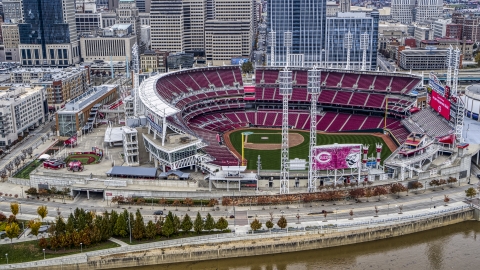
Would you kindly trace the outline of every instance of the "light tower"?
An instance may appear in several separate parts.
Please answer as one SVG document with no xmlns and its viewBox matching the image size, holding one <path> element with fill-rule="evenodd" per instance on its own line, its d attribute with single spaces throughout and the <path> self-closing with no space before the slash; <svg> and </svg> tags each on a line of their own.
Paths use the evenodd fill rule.
<svg viewBox="0 0 480 270">
<path fill-rule="evenodd" d="M 367 169 L 367 165 L 368 155 L 369 145 L 362 145 L 363 155 L 362 164 L 363 162 L 363 169 Z"/>
<path fill-rule="evenodd" d="M 346 68 L 347 70 L 350 69 L 350 52 L 352 48 L 353 44 L 353 39 L 352 35 L 350 31 L 348 31 L 344 38 L 344 48 L 347 49 L 347 61 Z"/>
<path fill-rule="evenodd" d="M 364 32 L 366 33 L 360 35 L 360 49 L 363 50 L 362 65 L 361 70 L 365 71 L 366 69 L 366 58 L 368 46 L 369 40 L 369 36 L 367 32 Z M 348 60 L 346 61 L 349 61 L 349 51 L 348 54 Z"/>
<path fill-rule="evenodd" d="M 139 56 L 138 47 L 137 43 L 135 43 L 132 48 L 132 56 L 134 77 L 133 78 L 134 82 L 133 86 L 134 100 L 134 116 L 138 116 L 140 110 L 139 107 L 139 92 L 138 94 L 139 88 Z"/>
<path fill-rule="evenodd" d="M 447 54 L 447 67 L 446 80 L 445 85 L 450 87 L 450 90 L 452 87 L 452 80 L 451 75 L 452 77 L 452 72 L 453 58 L 455 57 L 453 48 L 450 44 Z"/>
<path fill-rule="evenodd" d="M 280 82 L 279 84 L 280 94 L 283 95 L 283 99 L 282 130 L 282 135 L 281 158 L 281 165 L 280 188 L 280 194 L 289 194 L 289 149 L 288 128 L 289 130 L 288 121 L 288 101 L 292 94 L 292 71 L 289 71 L 285 66 L 284 70 L 280 71 L 279 78 Z"/>
<path fill-rule="evenodd" d="M 313 149 L 316 145 L 316 127 L 317 105 L 318 97 L 321 91 L 321 70 L 316 68 L 315 65 L 312 70 L 308 70 L 308 86 L 307 90 L 310 95 L 311 100 L 310 121 L 310 134 L 309 169 L 308 188 L 308 192 L 316 192 L 318 174 L 317 170 L 313 170 L 314 158 L 315 158 L 312 153 Z"/>
<path fill-rule="evenodd" d="M 462 100 L 458 95 L 458 76 L 460 61 L 461 52 L 458 47 L 454 50 L 453 64 L 454 72 L 453 76 L 453 80 L 451 90 L 451 96 L 453 97 L 453 101 L 456 105 L 457 109 L 455 121 L 455 129 L 456 141 L 459 143 L 463 142 L 463 128 L 464 122 L 465 106 Z"/>
<path fill-rule="evenodd" d="M 376 154 L 377 152 L 376 161 L 376 167 L 378 170 L 380 165 L 381 159 L 381 154 L 383 145 L 381 143 L 377 143 L 376 146 Z"/>
<path fill-rule="evenodd" d="M 292 32 L 286 31 L 288 32 L 284 32 L 284 45 L 286 48 L 286 65 L 284 66 L 288 67 L 290 63 L 289 64 L 290 52 L 290 48 L 292 45 Z"/>
<path fill-rule="evenodd" d="M 276 38 L 276 33 L 277 32 L 274 31 L 270 32 L 270 38 L 269 40 L 270 44 L 269 44 L 271 49 L 270 58 L 271 58 L 270 61 L 271 66 L 275 66 L 275 56 Z"/>
</svg>

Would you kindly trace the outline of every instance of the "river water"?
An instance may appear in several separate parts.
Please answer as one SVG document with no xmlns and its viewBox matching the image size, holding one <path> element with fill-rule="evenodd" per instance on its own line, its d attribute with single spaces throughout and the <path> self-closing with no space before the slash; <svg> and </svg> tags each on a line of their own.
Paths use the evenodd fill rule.
<svg viewBox="0 0 480 270">
<path fill-rule="evenodd" d="M 172 264 L 130 268 L 129 269 L 147 270 L 156 269 L 181 270 L 195 270 L 200 269 L 215 270 L 219 269 L 238 270 L 300 270 L 323 269 L 405 269 L 411 270 L 416 269 L 456 269 L 460 270 L 475 269 L 480 269 L 480 222 L 474 221 L 469 221 L 458 224 L 400 237 L 353 245 L 332 248 L 290 253 L 230 259 Z"/>
</svg>

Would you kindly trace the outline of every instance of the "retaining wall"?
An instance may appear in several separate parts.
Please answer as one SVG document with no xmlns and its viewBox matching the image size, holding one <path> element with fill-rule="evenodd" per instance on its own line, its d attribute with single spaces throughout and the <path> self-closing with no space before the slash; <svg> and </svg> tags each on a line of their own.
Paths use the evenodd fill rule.
<svg viewBox="0 0 480 270">
<path fill-rule="evenodd" d="M 478 209 L 469 208 L 465 210 L 420 220 L 384 226 L 372 227 L 365 227 L 357 230 L 340 232 L 332 231 L 310 231 L 285 235 L 257 235 L 235 241 L 227 241 L 215 243 L 196 244 L 162 248 L 117 254 L 112 254 L 88 257 L 85 262 L 68 265 L 68 269 L 84 270 L 91 269 L 115 269 L 125 267 L 134 267 L 182 262 L 221 259 L 300 251 L 332 247 L 378 240 L 419 232 L 478 218 Z M 49 266 L 49 270 L 67 269 L 65 265 Z M 39 266 L 22 269 L 43 269 Z"/>
</svg>

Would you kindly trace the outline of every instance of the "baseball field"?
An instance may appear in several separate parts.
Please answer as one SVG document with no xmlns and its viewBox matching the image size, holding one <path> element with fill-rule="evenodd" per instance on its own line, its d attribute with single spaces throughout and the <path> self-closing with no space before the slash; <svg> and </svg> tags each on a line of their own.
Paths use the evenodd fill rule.
<svg viewBox="0 0 480 270">
<path fill-rule="evenodd" d="M 257 167 L 257 155 L 261 156 L 262 170 L 280 170 L 281 129 L 258 129 L 252 128 L 232 131 L 226 134 L 227 145 L 233 148 L 232 151 L 236 152 L 238 156 L 241 156 L 241 142 L 242 132 L 254 132 L 244 137 L 245 141 L 245 157 L 248 161 L 247 168 L 254 171 Z M 369 145 L 369 156 L 376 155 L 375 148 L 376 143 L 382 143 L 383 145 L 381 156 L 383 161 L 391 154 L 395 147 L 388 138 L 381 134 L 349 133 L 341 133 L 337 134 L 331 133 L 319 133 L 317 136 L 317 145 L 325 145 L 337 143 L 340 144 L 354 143 L 358 144 Z M 289 158 L 292 159 L 296 158 L 308 160 L 309 142 L 309 132 L 290 130 L 289 133 Z"/>
</svg>

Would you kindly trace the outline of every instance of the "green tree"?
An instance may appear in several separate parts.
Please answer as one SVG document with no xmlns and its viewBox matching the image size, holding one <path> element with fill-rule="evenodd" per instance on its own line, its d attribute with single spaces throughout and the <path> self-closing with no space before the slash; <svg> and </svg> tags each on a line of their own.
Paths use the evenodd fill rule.
<svg viewBox="0 0 480 270">
<path fill-rule="evenodd" d="M 181 225 L 182 231 L 185 233 L 189 232 L 193 227 L 193 224 L 191 219 L 189 215 L 187 214 L 186 214 L 183 219 Z"/>
<path fill-rule="evenodd" d="M 163 235 L 162 230 L 162 228 L 164 224 L 164 220 L 163 218 L 159 218 L 155 224 L 156 230 L 156 234 L 159 235 Z"/>
<path fill-rule="evenodd" d="M 127 223 L 128 211 L 126 216 L 125 213 L 121 214 L 117 219 L 114 229 L 114 235 L 118 236 L 125 237 L 128 235 L 128 227 Z"/>
<path fill-rule="evenodd" d="M 101 239 L 103 241 L 105 241 L 109 239 L 113 234 L 111 228 L 110 230 L 110 225 L 108 216 L 108 212 L 107 214 L 99 218 L 100 227 Z"/>
<path fill-rule="evenodd" d="M 252 73 L 253 71 L 253 66 L 252 62 L 248 61 L 249 62 L 244 62 L 241 67 L 243 73 Z"/>
<path fill-rule="evenodd" d="M 116 211 L 112 210 L 110 214 L 109 222 L 110 230 L 112 232 L 112 236 L 115 228 L 115 225 L 117 221 L 119 215 L 118 214 Z"/>
<path fill-rule="evenodd" d="M 143 217 L 138 209 L 135 215 L 135 221 L 132 229 L 132 233 L 133 237 L 137 240 L 142 239 L 145 235 L 145 223 L 144 225 Z"/>
<path fill-rule="evenodd" d="M 19 233 L 20 233 L 20 229 L 18 224 L 16 223 L 10 223 L 12 224 L 7 224 L 5 228 L 5 232 L 7 237 L 10 238 L 12 244 L 13 238 L 18 237 Z"/>
<path fill-rule="evenodd" d="M 71 233 L 75 231 L 75 220 L 73 214 L 70 214 L 67 220 L 66 227 L 66 232 L 67 232 Z"/>
<path fill-rule="evenodd" d="M 471 200 L 475 195 L 476 197 L 477 191 L 474 189 L 476 188 L 471 187 L 466 190 L 465 191 L 467 197 L 470 197 Z"/>
<path fill-rule="evenodd" d="M 162 234 L 168 238 L 175 232 L 174 224 L 173 223 L 173 219 L 169 216 L 167 215 L 166 219 L 162 227 Z"/>
<path fill-rule="evenodd" d="M 43 222 L 43 220 L 48 214 L 48 211 L 47 206 L 39 206 L 37 209 L 37 213 L 41 218 Z"/>
<path fill-rule="evenodd" d="M 286 228 L 287 226 L 287 222 L 286 218 L 282 215 L 278 221 L 277 220 L 277 225 L 282 229 Z"/>
<path fill-rule="evenodd" d="M 145 234 L 146 238 L 151 239 L 155 238 L 156 234 L 156 227 L 154 223 L 151 220 L 147 223 L 146 230 Z"/>
<path fill-rule="evenodd" d="M 60 235 L 65 234 L 66 230 L 66 225 L 61 216 L 58 216 L 56 220 L 55 231 L 55 233 L 56 235 Z"/>
<path fill-rule="evenodd" d="M 37 220 L 30 220 L 28 224 L 28 226 L 31 230 L 31 234 L 37 237 L 38 239 L 38 235 L 41 224 L 41 222 Z"/>
<path fill-rule="evenodd" d="M 204 229 L 210 232 L 214 229 L 215 229 L 215 222 L 213 218 L 210 214 L 211 213 L 208 213 L 205 221 Z"/>
<path fill-rule="evenodd" d="M 268 220 L 265 225 L 266 225 L 266 227 L 270 230 L 274 227 L 274 223 L 270 220 Z"/>
<path fill-rule="evenodd" d="M 173 220 L 174 230 L 174 234 L 178 234 L 181 228 L 181 222 L 180 218 L 176 215 L 175 215 Z"/>
<path fill-rule="evenodd" d="M 16 216 L 18 214 L 19 210 L 19 204 L 17 203 L 11 203 L 10 206 L 11 211 L 14 216 Z"/>
<path fill-rule="evenodd" d="M 250 226 L 253 231 L 259 230 L 262 226 L 262 223 L 256 218 L 251 222 Z"/>
<path fill-rule="evenodd" d="M 217 221 L 215 225 L 216 229 L 223 231 L 227 229 L 228 227 L 228 222 L 225 218 L 221 217 L 220 217 L 218 221 Z"/>
<path fill-rule="evenodd" d="M 199 212 L 197 212 L 197 215 L 193 225 L 194 231 L 198 234 L 199 234 L 203 231 L 204 227 L 204 222 Z"/>
</svg>

